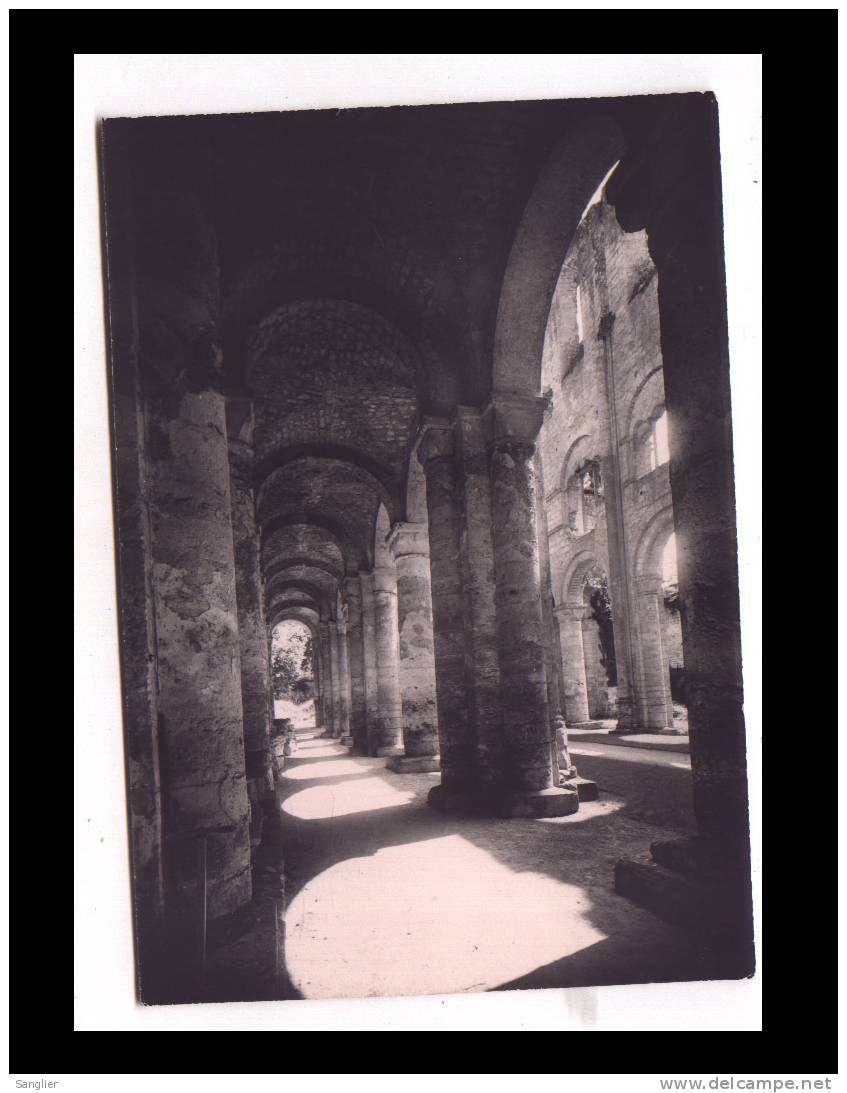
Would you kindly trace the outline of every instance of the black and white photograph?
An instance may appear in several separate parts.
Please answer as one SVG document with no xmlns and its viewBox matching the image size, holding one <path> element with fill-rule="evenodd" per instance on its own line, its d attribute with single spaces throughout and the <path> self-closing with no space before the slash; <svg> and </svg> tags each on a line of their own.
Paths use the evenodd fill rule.
<svg viewBox="0 0 847 1093">
<path fill-rule="evenodd" d="M 123 769 L 114 769 L 114 792 L 124 794 L 131 903 L 135 1000 L 142 1006 L 369 999 L 748 980 L 756 974 L 745 688 L 734 450 L 741 428 L 731 400 L 720 96 L 708 86 L 675 92 L 495 97 L 356 105 L 251 110 L 106 113 L 98 120 L 96 146 L 101 224 L 111 487 Z"/>
</svg>

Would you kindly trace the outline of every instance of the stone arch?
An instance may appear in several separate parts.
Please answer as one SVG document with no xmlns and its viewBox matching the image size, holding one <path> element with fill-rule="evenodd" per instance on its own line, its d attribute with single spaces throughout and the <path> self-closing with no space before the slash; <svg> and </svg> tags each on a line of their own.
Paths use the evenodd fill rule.
<svg viewBox="0 0 847 1093">
<path fill-rule="evenodd" d="M 665 410 L 665 401 L 662 364 L 660 364 L 646 375 L 638 386 L 630 402 L 626 415 L 623 435 L 630 459 L 630 470 L 633 477 L 640 477 L 650 470 L 645 453 L 645 447 L 648 437 L 652 436 L 653 425 Z"/>
<path fill-rule="evenodd" d="M 255 325 L 248 337 L 248 383 L 253 393 L 255 410 L 255 448 L 258 462 L 273 458 L 277 450 L 304 445 L 328 445 L 357 450 L 379 480 L 379 467 L 389 470 L 392 479 L 384 485 L 394 495 L 404 476 L 407 447 L 413 438 L 421 405 L 418 381 L 422 370 L 415 345 L 379 313 L 347 301 L 325 298 L 303 300 L 278 307 Z"/>
<path fill-rule="evenodd" d="M 460 368 L 464 347 L 457 331 L 442 310 L 434 307 L 431 298 L 422 298 L 414 302 L 408 299 L 408 286 L 391 286 L 388 271 L 379 285 L 365 278 L 348 276 L 336 269 L 313 274 L 307 269 L 299 268 L 295 276 L 273 274 L 254 287 L 253 292 L 243 300 L 237 315 L 231 312 L 227 317 L 224 329 L 224 356 L 228 373 L 236 383 L 243 384 L 250 365 L 248 344 L 253 332 L 266 317 L 281 309 L 319 300 L 330 300 L 341 306 L 354 307 L 373 314 L 395 329 L 408 344 L 414 347 L 417 363 L 417 390 L 423 404 L 429 404 L 431 413 L 443 412 L 433 406 L 433 391 L 438 390 L 446 393 L 448 407 L 460 397 Z"/>
<path fill-rule="evenodd" d="M 603 567 L 594 551 L 585 550 L 577 554 L 568 565 L 561 584 L 561 604 L 576 605 L 582 603 L 582 590 L 586 579 L 593 570 L 602 570 Z"/>
<path fill-rule="evenodd" d="M 661 564 L 661 555 L 670 535 L 675 533 L 673 507 L 669 504 L 653 515 L 644 528 L 639 538 L 635 553 L 635 578 L 659 573 Z"/>
<path fill-rule="evenodd" d="M 622 131 L 612 119 L 600 114 L 578 123 L 559 141 L 539 175 L 523 214 L 513 242 L 501 286 L 495 328 L 493 360 L 493 385 L 495 390 L 533 396 L 541 395 L 542 354 L 551 302 L 568 249 L 587 204 L 601 182 L 624 153 L 625 143 Z"/>
<path fill-rule="evenodd" d="M 302 621 L 310 628 L 315 638 L 318 633 L 319 613 L 315 608 L 300 606 L 281 605 L 269 618 L 269 633 L 273 630 L 278 623 L 290 618 Z"/>
<path fill-rule="evenodd" d="M 344 578 L 343 568 L 313 557 L 302 555 L 287 555 L 269 564 L 264 569 L 265 578 L 269 582 L 271 578 L 288 569 L 303 567 L 319 570 L 338 581 Z"/>
<path fill-rule="evenodd" d="M 304 525 L 327 532 L 336 546 L 341 550 L 347 568 L 353 573 L 360 568 L 369 568 L 369 551 L 366 545 L 358 544 L 341 522 L 314 510 L 299 510 L 281 513 L 268 520 L 261 528 L 261 537 L 263 545 L 269 540 L 273 532 L 294 525 Z"/>
<path fill-rule="evenodd" d="M 579 485 L 577 481 L 577 471 L 590 463 L 596 463 L 602 470 L 602 462 L 596 450 L 596 442 L 591 434 L 583 434 L 572 443 L 562 462 L 561 478 L 560 483 L 562 506 L 562 517 L 564 525 L 573 531 L 583 534 L 592 529 L 580 524 L 582 518 L 582 504 Z"/>
<path fill-rule="evenodd" d="M 319 603 L 332 599 L 335 594 L 327 589 L 321 588 L 310 581 L 299 579 L 286 579 L 282 573 L 268 581 L 266 588 L 268 596 L 272 598 L 277 594 L 290 590 L 302 592 Z"/>
<path fill-rule="evenodd" d="M 254 491 L 258 503 L 262 491 L 275 472 L 292 463 L 302 459 L 312 458 L 338 464 L 348 464 L 366 475 L 384 504 L 395 519 L 401 518 L 398 514 L 401 508 L 400 490 L 395 477 L 390 470 L 364 452 L 348 445 L 319 442 L 292 445 L 275 451 L 260 461 L 254 469 Z"/>
</svg>

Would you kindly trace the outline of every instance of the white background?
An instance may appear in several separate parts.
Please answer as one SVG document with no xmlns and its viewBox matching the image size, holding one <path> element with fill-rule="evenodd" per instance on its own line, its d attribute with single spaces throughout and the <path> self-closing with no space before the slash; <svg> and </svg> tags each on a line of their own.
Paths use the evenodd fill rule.
<svg viewBox="0 0 847 1093">
<path fill-rule="evenodd" d="M 135 1002 L 115 590 L 101 259 L 94 129 L 98 118 L 121 115 L 202 113 L 713 90 L 719 102 L 724 202 L 742 621 L 742 640 L 757 916 L 760 896 L 761 794 L 761 55 L 428 54 L 323 55 L 83 54 L 75 58 L 75 218 L 76 240 L 75 423 L 76 739 L 75 1030 L 544 1030 L 757 1030 L 761 1028 L 760 975 L 752 981 L 589 988 L 354 1002 L 311 1001 L 142 1007 Z M 628 1089 L 659 1089 L 643 1077 L 625 1081 Z M 60 1089 L 77 1083 L 63 1078 Z"/>
</svg>

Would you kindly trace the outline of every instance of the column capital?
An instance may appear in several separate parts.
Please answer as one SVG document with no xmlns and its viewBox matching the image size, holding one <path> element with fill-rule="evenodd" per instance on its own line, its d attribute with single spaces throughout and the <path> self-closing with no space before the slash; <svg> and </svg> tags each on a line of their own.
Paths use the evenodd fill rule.
<svg viewBox="0 0 847 1093">
<path fill-rule="evenodd" d="M 395 560 L 399 557 L 415 555 L 429 556 L 429 549 L 428 526 L 422 522 L 398 522 L 393 525 L 387 539 L 388 546 Z"/>
<path fill-rule="evenodd" d="M 447 419 L 429 416 L 425 416 L 420 427 L 421 437 L 417 447 L 417 458 L 425 470 L 433 462 L 452 458 L 454 451 L 453 433 L 451 424 Z"/>
<path fill-rule="evenodd" d="M 489 450 L 514 451 L 518 454 L 530 455 L 534 453 L 536 440 L 541 428 L 549 400 L 542 396 L 531 396 L 495 391 L 481 411 L 486 441 Z"/>
<path fill-rule="evenodd" d="M 573 621 L 581 621 L 585 614 L 586 605 L 582 603 L 563 603 L 554 606 L 553 613 L 559 617 L 569 619 Z"/>
</svg>

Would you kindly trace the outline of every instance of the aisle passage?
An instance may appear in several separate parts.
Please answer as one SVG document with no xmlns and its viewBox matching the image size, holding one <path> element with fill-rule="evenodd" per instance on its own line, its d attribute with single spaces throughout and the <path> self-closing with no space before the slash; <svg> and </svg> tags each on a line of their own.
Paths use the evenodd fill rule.
<svg viewBox="0 0 847 1093">
<path fill-rule="evenodd" d="M 286 847 L 286 967 L 295 989 L 306 998 L 318 998 L 455 993 L 518 986 L 558 986 L 706 978 L 716 975 L 714 955 L 700 941 L 613 893 L 613 863 L 623 855 L 642 853 L 645 844 L 670 832 L 627 817 L 624 799 L 607 795 L 569 817 L 542 820 L 454 818 L 432 812 L 425 799 L 438 774 L 394 774 L 385 769 L 385 759 L 356 756 L 332 741 L 315 739 L 303 741 L 290 761 L 279 789 Z"/>
</svg>

